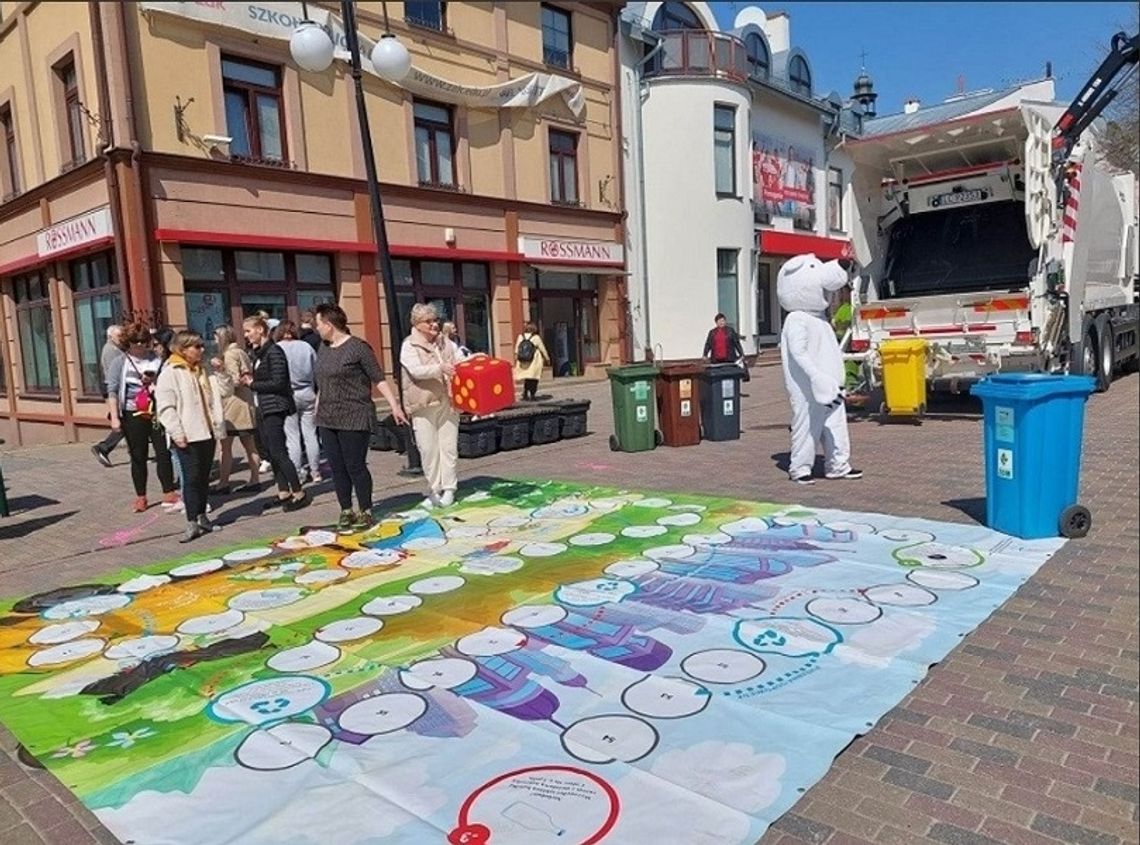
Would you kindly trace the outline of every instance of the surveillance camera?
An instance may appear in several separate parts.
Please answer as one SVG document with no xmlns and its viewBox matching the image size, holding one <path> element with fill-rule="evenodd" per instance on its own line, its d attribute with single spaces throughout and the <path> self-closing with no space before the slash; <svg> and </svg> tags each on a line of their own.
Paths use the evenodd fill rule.
<svg viewBox="0 0 1140 845">
<path fill-rule="evenodd" d="M 232 137 L 230 136 L 208 134 L 201 137 L 203 141 L 212 145 L 228 145 L 232 143 Z"/>
</svg>

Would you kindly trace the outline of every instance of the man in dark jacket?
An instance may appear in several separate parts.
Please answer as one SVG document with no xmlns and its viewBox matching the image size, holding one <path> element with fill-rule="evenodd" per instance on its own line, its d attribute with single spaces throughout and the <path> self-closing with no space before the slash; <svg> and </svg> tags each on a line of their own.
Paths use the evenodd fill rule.
<svg viewBox="0 0 1140 845">
<path fill-rule="evenodd" d="M 301 318 L 300 329 L 298 339 L 304 341 L 310 345 L 315 351 L 319 351 L 321 340 L 320 336 L 315 329 L 315 316 L 312 311 L 306 310 L 301 313 Z"/>
<path fill-rule="evenodd" d="M 278 489 L 278 499 L 286 511 L 298 510 L 310 503 L 304 492 L 295 466 L 289 457 L 285 433 L 285 419 L 296 411 L 287 356 L 270 338 L 268 323 L 258 315 L 244 320 L 243 333 L 253 352 L 253 373 L 243 376 L 243 382 L 254 391 L 257 410 L 257 426 L 263 453 L 270 463 Z"/>
<path fill-rule="evenodd" d="M 124 365 L 124 352 L 122 344 L 122 325 L 114 324 L 107 328 L 106 341 L 101 351 L 100 360 L 101 385 L 103 398 L 107 398 L 107 382 L 111 380 L 112 370 L 121 370 Z M 114 466 L 109 455 L 124 437 L 121 429 L 111 431 L 104 439 L 91 447 L 92 453 L 100 463 L 106 467 Z"/>
</svg>

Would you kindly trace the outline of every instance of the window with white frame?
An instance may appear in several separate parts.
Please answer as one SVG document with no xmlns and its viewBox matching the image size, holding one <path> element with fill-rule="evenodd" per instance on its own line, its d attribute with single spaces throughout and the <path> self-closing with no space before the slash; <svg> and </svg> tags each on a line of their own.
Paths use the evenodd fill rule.
<svg viewBox="0 0 1140 845">
<path fill-rule="evenodd" d="M 734 327 L 738 326 L 739 273 L 738 275 L 739 249 L 717 249 L 717 311 L 725 315 L 728 324 Z"/>
<path fill-rule="evenodd" d="M 736 173 L 735 169 L 736 151 L 736 108 L 730 105 L 716 104 L 714 108 L 714 149 L 715 189 L 718 196 L 736 196 Z"/>
</svg>

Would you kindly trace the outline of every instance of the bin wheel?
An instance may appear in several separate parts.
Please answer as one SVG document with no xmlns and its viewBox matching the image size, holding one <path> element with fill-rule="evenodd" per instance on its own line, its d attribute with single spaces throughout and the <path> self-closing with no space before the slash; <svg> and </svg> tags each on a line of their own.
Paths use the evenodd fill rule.
<svg viewBox="0 0 1140 845">
<path fill-rule="evenodd" d="M 659 430 L 655 430 L 654 435 L 655 446 L 661 446 L 664 442 L 664 438 L 662 432 Z"/>
<path fill-rule="evenodd" d="M 619 451 L 619 443 L 617 439 L 616 435 L 610 435 L 609 440 L 609 447 L 611 451 Z"/>
<path fill-rule="evenodd" d="M 879 416 L 889 416 L 889 410 L 885 402 L 881 402 L 879 408 Z"/>
<path fill-rule="evenodd" d="M 1071 505 L 1062 512 L 1059 521 L 1059 532 L 1064 537 L 1073 539 L 1084 538 L 1088 533 L 1092 524 L 1092 519 L 1090 511 L 1082 505 Z"/>
</svg>

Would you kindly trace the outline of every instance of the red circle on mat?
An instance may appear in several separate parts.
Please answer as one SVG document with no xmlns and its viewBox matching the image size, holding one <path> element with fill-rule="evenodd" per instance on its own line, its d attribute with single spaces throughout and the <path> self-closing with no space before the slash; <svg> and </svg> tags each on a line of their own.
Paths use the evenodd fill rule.
<svg viewBox="0 0 1140 845">
<path fill-rule="evenodd" d="M 565 772 L 574 774 L 589 780 L 599 786 L 610 802 L 610 811 L 599 829 L 593 834 L 578 844 L 581 845 L 594 845 L 599 842 L 615 827 L 621 805 L 617 793 L 608 782 L 588 771 L 570 766 L 534 766 L 505 773 L 484 784 L 469 795 L 464 801 L 460 808 L 457 826 L 448 834 L 448 842 L 452 845 L 487 845 L 492 842 L 490 828 L 480 823 L 470 823 L 468 815 L 475 801 L 486 791 L 509 779 L 522 775 L 537 772 Z"/>
</svg>

